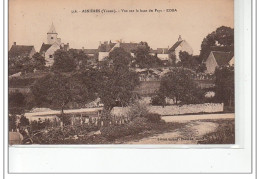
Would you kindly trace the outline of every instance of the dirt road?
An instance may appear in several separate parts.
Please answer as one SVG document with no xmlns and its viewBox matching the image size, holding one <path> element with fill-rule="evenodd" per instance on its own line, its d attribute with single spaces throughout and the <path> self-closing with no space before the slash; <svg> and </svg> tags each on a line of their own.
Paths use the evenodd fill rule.
<svg viewBox="0 0 260 179">
<path fill-rule="evenodd" d="M 194 115 L 172 116 L 165 116 L 161 118 L 167 122 L 175 122 L 186 123 L 188 124 L 183 127 L 175 130 L 171 132 L 167 132 L 162 134 L 159 134 L 136 141 L 127 142 L 127 144 L 197 144 L 198 140 L 201 140 L 205 134 L 212 132 L 214 132 L 218 126 L 219 125 L 212 120 L 220 120 L 227 119 L 234 120 L 234 114 L 230 113 L 232 114 L 210 114 Z"/>
</svg>

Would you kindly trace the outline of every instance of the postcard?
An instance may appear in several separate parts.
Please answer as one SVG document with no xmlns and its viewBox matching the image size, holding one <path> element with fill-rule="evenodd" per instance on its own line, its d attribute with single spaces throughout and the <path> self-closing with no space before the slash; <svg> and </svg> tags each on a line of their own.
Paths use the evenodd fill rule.
<svg viewBox="0 0 260 179">
<path fill-rule="evenodd" d="M 109 1 L 78 0 L 74 1 L 66 0 L 41 1 L 37 0 L 9 0 L 8 81 L 8 127 L 9 145 L 59 145 L 134 144 L 148 145 L 159 144 L 235 144 L 235 100 L 234 7 L 234 0 L 135 0 L 123 1 L 119 0 Z"/>
</svg>

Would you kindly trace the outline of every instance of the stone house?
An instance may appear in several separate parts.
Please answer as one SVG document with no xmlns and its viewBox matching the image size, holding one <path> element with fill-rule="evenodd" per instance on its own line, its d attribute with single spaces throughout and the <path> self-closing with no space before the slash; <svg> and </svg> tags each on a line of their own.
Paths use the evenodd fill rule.
<svg viewBox="0 0 260 179">
<path fill-rule="evenodd" d="M 47 44 L 43 43 L 40 49 L 40 54 L 45 58 L 46 62 L 46 66 L 52 66 L 54 62 L 54 54 L 58 49 L 69 50 L 69 44 L 67 43 L 68 44 L 61 43 L 61 39 L 59 38 L 58 37 L 58 33 L 57 33 L 53 24 L 53 22 L 48 32 L 47 33 Z"/>
<path fill-rule="evenodd" d="M 123 48 L 126 52 L 130 53 L 133 58 L 134 56 L 133 50 L 134 51 L 139 45 L 140 47 L 140 43 L 135 43 L 129 42 L 131 43 L 120 42 L 122 41 L 115 43 L 110 42 L 106 41 L 103 44 L 101 43 L 98 48 L 98 61 L 104 61 L 115 48 Z"/>
<path fill-rule="evenodd" d="M 9 51 L 8 56 L 9 54 L 9 58 L 22 58 L 27 57 L 32 58 L 32 57 L 36 52 L 34 46 L 18 45 L 17 45 L 15 41 Z"/>
<path fill-rule="evenodd" d="M 169 54 L 174 54 L 176 57 L 176 63 L 177 63 L 180 61 L 179 54 L 182 50 L 182 52 L 186 52 L 191 55 L 193 54 L 193 50 L 191 46 L 189 45 L 187 41 L 182 39 L 180 35 L 178 39 L 178 40 L 169 50 Z"/>
<path fill-rule="evenodd" d="M 204 62 L 206 66 L 207 69 L 206 69 L 205 73 L 213 74 L 214 73 L 216 68 L 218 67 L 225 66 L 229 66 L 233 64 L 234 64 L 234 57 L 232 52 L 213 51 L 211 51 L 208 57 Z"/>
</svg>

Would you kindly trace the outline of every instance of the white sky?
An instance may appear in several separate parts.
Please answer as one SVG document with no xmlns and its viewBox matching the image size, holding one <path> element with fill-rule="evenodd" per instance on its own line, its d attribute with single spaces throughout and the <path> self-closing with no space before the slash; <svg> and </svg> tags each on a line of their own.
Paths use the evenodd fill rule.
<svg viewBox="0 0 260 179">
<path fill-rule="evenodd" d="M 157 48 L 170 47 L 177 41 L 179 34 L 192 46 L 195 55 L 199 54 L 201 42 L 205 36 L 223 25 L 228 26 L 233 28 L 234 24 L 234 1 L 232 0 L 141 0 L 98 0 L 30 0 L 9 0 L 9 48 L 14 41 L 19 45 L 34 45 L 37 52 L 43 43 L 47 43 L 47 33 L 52 22 L 53 22 L 59 37 L 63 43 L 69 43 L 71 48 L 97 48 L 100 41 L 107 41 L 112 40 L 112 42 L 121 39 L 126 42 L 134 42 L 147 41 L 151 48 Z M 97 9 L 142 9 L 177 9 L 177 12 L 171 13 L 121 13 L 109 14 L 111 13 L 100 14 L 82 13 L 72 14 L 70 10 L 74 10 L 91 9 L 89 8 Z"/>
</svg>

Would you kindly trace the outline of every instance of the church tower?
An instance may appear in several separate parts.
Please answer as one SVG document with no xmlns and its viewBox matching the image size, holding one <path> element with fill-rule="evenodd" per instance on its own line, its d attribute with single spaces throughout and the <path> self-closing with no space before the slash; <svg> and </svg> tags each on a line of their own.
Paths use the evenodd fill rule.
<svg viewBox="0 0 260 179">
<path fill-rule="evenodd" d="M 47 37 L 47 43 L 50 44 L 55 44 L 53 43 L 58 42 L 58 38 L 57 37 L 58 33 L 57 33 L 53 24 L 52 22 L 52 24 L 49 31 L 48 30 Z"/>
</svg>

